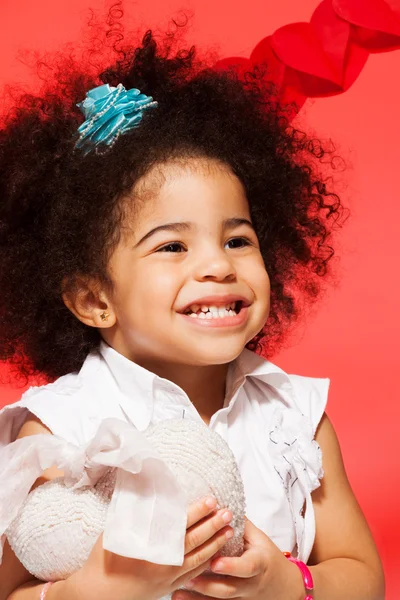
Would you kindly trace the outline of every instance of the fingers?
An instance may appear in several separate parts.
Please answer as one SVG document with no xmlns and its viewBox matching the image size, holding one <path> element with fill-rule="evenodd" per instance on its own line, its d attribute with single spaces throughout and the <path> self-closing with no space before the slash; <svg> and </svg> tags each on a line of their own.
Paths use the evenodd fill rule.
<svg viewBox="0 0 400 600">
<path fill-rule="evenodd" d="M 220 521 L 222 521 L 220 513 L 211 520 L 215 523 L 210 528 L 210 524 L 205 525 L 197 531 L 192 533 L 188 542 L 188 547 L 193 546 L 193 549 L 185 555 L 185 562 L 189 569 L 195 569 L 213 557 L 224 545 L 227 541 L 233 537 L 233 528 L 225 526 L 221 527 Z M 201 544 L 202 539 L 206 540 Z M 216 534 L 214 529 L 217 529 Z"/>
<path fill-rule="evenodd" d="M 174 589 L 178 588 L 185 585 L 188 581 L 203 574 L 209 567 L 212 559 L 210 559 L 199 566 L 195 569 L 191 569 L 175 580 L 174 585 Z"/>
<path fill-rule="evenodd" d="M 200 521 L 194 525 L 187 531 L 185 539 L 185 554 L 187 554 L 199 547 L 218 534 L 218 539 L 225 539 L 226 542 L 229 538 L 224 535 L 233 531 L 228 525 L 232 519 L 232 513 L 228 510 L 222 509 L 215 513 L 212 514 L 205 520 Z M 225 538 L 220 538 L 222 534 Z"/>
<path fill-rule="evenodd" d="M 198 502 L 192 504 L 188 507 L 187 516 L 187 529 L 188 529 L 200 520 L 206 517 L 216 509 L 217 503 L 216 498 L 210 496 Z"/>
<path fill-rule="evenodd" d="M 195 595 L 200 597 L 223 598 L 227 599 L 242 598 L 243 596 L 256 597 L 251 594 L 251 590 L 245 581 L 239 578 L 218 576 L 207 573 L 193 580 L 192 583 L 188 582 L 184 585 L 185 589 L 188 590 L 187 600 Z M 176 597 L 172 596 L 172 600 L 176 600 Z"/>
<path fill-rule="evenodd" d="M 211 561 L 211 571 L 219 575 L 228 575 L 246 579 L 254 577 L 258 575 L 262 572 L 263 568 L 259 553 L 249 550 L 240 557 L 221 557 Z"/>
<path fill-rule="evenodd" d="M 202 502 L 191 506 L 188 512 L 188 522 L 193 524 L 187 531 L 185 539 L 185 559 L 181 571 L 181 575 L 175 582 L 177 586 L 202 573 L 209 567 L 213 559 L 224 545 L 233 535 L 233 529 L 226 524 L 232 519 L 232 513 L 224 509 L 215 512 L 215 507 L 216 503 L 207 506 Z"/>
</svg>

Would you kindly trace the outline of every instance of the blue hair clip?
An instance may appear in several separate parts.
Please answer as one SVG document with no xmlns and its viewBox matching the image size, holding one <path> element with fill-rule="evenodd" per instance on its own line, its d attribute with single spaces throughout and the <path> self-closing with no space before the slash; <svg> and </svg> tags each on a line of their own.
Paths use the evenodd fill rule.
<svg viewBox="0 0 400 600">
<path fill-rule="evenodd" d="M 79 137 L 75 145 L 76 149 L 87 145 L 85 156 L 94 147 L 96 153 L 100 153 L 97 148 L 97 144 L 105 144 L 109 147 L 113 146 L 120 135 L 138 126 L 142 119 L 144 111 L 158 105 L 152 98 L 142 93 L 136 87 L 127 91 L 121 83 L 115 88 L 107 84 L 88 90 L 85 100 L 77 104 L 86 119 L 78 129 Z"/>
</svg>

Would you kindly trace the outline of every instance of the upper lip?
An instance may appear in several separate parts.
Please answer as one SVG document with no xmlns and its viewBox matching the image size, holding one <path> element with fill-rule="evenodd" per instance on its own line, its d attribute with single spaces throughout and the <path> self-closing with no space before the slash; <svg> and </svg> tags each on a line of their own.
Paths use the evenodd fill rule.
<svg viewBox="0 0 400 600">
<path fill-rule="evenodd" d="M 243 306 L 249 306 L 251 303 L 247 298 L 239 294 L 227 294 L 223 295 L 210 295 L 195 299 L 186 304 L 179 312 L 185 313 L 190 307 L 194 305 L 204 306 L 225 306 L 230 303 L 235 302 L 241 301 L 243 304 Z"/>
</svg>

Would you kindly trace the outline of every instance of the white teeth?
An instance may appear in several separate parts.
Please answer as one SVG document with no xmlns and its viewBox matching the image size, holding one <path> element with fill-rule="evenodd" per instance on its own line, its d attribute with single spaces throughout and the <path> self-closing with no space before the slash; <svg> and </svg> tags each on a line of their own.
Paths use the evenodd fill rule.
<svg viewBox="0 0 400 600">
<path fill-rule="evenodd" d="M 193 318 L 207 319 L 208 320 L 229 317 L 235 317 L 236 315 L 235 311 L 233 310 L 229 310 L 224 309 L 214 312 L 214 311 L 194 313 L 190 313 L 189 316 Z"/>
<path fill-rule="evenodd" d="M 202 313 L 207 314 L 212 313 L 213 316 L 218 316 L 220 313 L 224 315 L 226 313 L 223 311 L 234 311 L 237 302 L 233 302 L 223 306 L 210 306 L 202 305 L 202 306 L 195 304 L 190 306 L 188 310 L 192 313 L 197 313 L 201 314 Z M 200 309 L 201 313 L 198 313 Z"/>
</svg>

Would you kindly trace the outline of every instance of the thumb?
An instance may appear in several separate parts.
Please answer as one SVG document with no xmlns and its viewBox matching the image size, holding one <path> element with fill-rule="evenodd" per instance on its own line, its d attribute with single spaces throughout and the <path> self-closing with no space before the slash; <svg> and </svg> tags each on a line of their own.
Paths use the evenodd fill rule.
<svg viewBox="0 0 400 600">
<path fill-rule="evenodd" d="M 266 535 L 260 530 L 260 529 L 256 527 L 256 525 L 245 516 L 245 537 L 248 539 L 257 538 L 258 534 Z"/>
<path fill-rule="evenodd" d="M 251 521 L 245 516 L 245 521 L 244 538 L 246 542 L 251 545 L 264 545 L 269 543 L 269 539 L 264 532 L 260 529 Z"/>
</svg>

